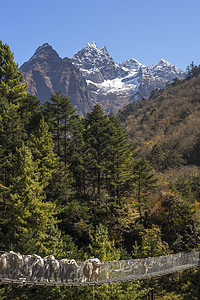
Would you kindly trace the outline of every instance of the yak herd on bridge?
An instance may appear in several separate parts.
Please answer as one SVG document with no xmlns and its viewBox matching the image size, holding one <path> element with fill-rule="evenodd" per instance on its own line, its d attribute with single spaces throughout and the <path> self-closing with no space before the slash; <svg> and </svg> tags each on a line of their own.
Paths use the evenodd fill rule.
<svg viewBox="0 0 200 300">
<path fill-rule="evenodd" d="M 87 281 L 91 282 L 93 280 L 98 281 L 98 276 L 100 272 L 101 263 L 98 258 L 91 258 L 85 261 L 81 267 L 74 259 L 64 259 L 58 260 L 52 255 L 47 256 L 43 258 L 35 254 L 31 255 L 23 255 L 11 251 L 1 254 L 0 259 L 0 278 L 6 278 L 14 280 L 33 281 L 41 281 L 52 282 L 50 281 L 65 283 L 70 282 L 74 282 L 76 278 L 80 278 L 82 282 Z M 79 271 L 82 274 L 78 274 Z"/>
<path fill-rule="evenodd" d="M 35 254 L 31 255 L 23 255 L 11 251 L 9 252 L 5 252 L 0 255 L 0 281 L 5 282 L 10 280 L 14 281 L 18 281 L 29 284 L 37 282 L 39 284 L 62 284 L 66 285 L 77 284 L 96 284 L 131 280 L 141 278 L 156 276 L 189 268 L 199 265 L 200 260 L 199 259 L 200 251 L 195 251 L 188 253 L 182 253 L 170 254 L 165 256 L 127 260 L 106 262 L 102 262 L 97 258 L 93 257 L 85 261 L 76 261 L 73 259 L 62 259 L 58 260 L 54 256 L 50 255 L 43 258 Z"/>
</svg>

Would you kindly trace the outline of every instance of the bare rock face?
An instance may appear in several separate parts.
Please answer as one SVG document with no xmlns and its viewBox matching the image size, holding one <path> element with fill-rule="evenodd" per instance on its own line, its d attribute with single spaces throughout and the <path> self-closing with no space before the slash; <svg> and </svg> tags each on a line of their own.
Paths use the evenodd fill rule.
<svg viewBox="0 0 200 300">
<path fill-rule="evenodd" d="M 28 84 L 27 92 L 31 94 L 36 96 L 43 102 L 50 99 L 50 95 L 54 92 L 59 91 L 63 94 L 68 96 L 73 106 L 77 111 L 78 114 L 85 116 L 87 112 L 91 110 L 92 103 L 90 97 L 86 82 L 82 76 L 80 75 L 79 70 L 74 67 L 68 58 L 61 59 L 57 53 L 49 44 L 45 43 L 37 49 L 33 56 L 25 63 L 20 67 L 24 75 L 24 81 L 29 83 Z"/>
</svg>

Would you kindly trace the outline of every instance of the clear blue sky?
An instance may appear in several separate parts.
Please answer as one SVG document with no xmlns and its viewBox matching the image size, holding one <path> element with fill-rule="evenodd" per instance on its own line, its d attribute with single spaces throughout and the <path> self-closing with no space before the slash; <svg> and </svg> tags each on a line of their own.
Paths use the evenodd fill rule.
<svg viewBox="0 0 200 300">
<path fill-rule="evenodd" d="M 11 50 L 14 54 L 15 62 L 20 65 L 29 59 L 33 54 L 37 47 L 47 42 L 56 50 L 61 57 L 71 57 L 88 43 L 95 41 L 98 47 L 106 46 L 109 53 L 117 63 L 133 58 L 148 66 L 164 58 L 184 70 L 193 60 L 196 65 L 200 64 L 200 0 L 56 0 L 2 0 L 0 8 L 1 23 L 0 30 L 0 39 L 9 45 Z"/>
</svg>

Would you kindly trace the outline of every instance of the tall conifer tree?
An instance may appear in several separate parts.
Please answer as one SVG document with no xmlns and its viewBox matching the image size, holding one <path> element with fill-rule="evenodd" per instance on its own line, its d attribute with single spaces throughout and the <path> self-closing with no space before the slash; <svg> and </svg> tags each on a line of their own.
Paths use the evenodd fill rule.
<svg viewBox="0 0 200 300">
<path fill-rule="evenodd" d="M 121 126 L 118 122 L 114 115 L 110 115 L 109 120 L 109 124 L 107 132 L 108 141 L 106 159 L 106 183 L 107 189 L 110 195 L 114 199 L 119 203 L 121 198 L 124 196 L 128 196 L 132 188 L 132 170 L 131 166 L 133 165 L 134 159 L 133 150 L 128 142 L 128 138 Z"/>
<path fill-rule="evenodd" d="M 16 107 L 13 103 L 9 103 L 8 99 L 0 96 L 0 147 L 1 151 L 0 164 L 0 169 L 2 184 L 8 187 L 9 183 L 9 176 L 10 178 L 12 168 L 10 159 L 10 155 L 15 153 L 16 147 L 20 147 L 24 138 L 25 140 L 25 134 L 24 130 L 18 111 Z"/>
<path fill-rule="evenodd" d="M 44 202 L 43 185 L 40 181 L 37 167 L 37 163 L 33 162 L 32 155 L 30 149 L 24 145 L 22 146 L 13 158 L 14 161 L 13 166 L 13 173 L 11 183 L 7 189 L 7 197 L 5 210 L 1 212 L 0 217 L 2 224 L 1 238 L 3 249 L 10 248 L 22 252 L 26 251 L 35 252 L 39 252 L 42 245 L 42 240 L 46 239 L 46 230 L 50 222 L 53 218 L 55 207 L 53 204 Z"/>
<path fill-rule="evenodd" d="M 137 200 L 138 200 L 138 204 L 140 219 L 142 218 L 143 213 L 142 209 L 143 209 L 147 206 L 147 202 L 146 201 L 152 190 L 153 191 L 156 187 L 156 183 L 157 179 L 152 172 L 152 168 L 151 167 L 145 159 L 141 158 L 135 162 L 133 169 L 134 179 L 135 188 Z"/>
<path fill-rule="evenodd" d="M 39 175 L 39 180 L 43 185 L 44 186 L 48 186 L 49 181 L 52 177 L 52 174 L 55 168 L 57 167 L 58 163 L 58 159 L 55 154 L 53 150 L 54 150 L 54 144 L 52 139 L 52 135 L 49 131 L 48 125 L 44 121 L 44 119 L 41 119 L 38 130 L 35 135 L 31 135 L 33 136 L 29 142 L 29 146 L 32 152 L 33 158 L 33 160 L 37 163 Z"/>
<path fill-rule="evenodd" d="M 22 83 L 23 79 L 23 76 L 22 71 L 18 71 L 18 66 L 14 61 L 14 57 L 8 45 L 4 44 L 0 40 L 0 95 L 5 97 L 9 100 L 8 101 L 13 103 L 17 105 L 22 101 L 24 97 L 26 97 L 27 92 L 26 94 L 25 90 L 27 86 L 25 83 Z"/>
<path fill-rule="evenodd" d="M 70 171 L 72 172 L 74 180 L 73 185 L 75 190 L 75 193 L 79 193 L 79 197 L 82 194 L 86 195 L 85 175 L 86 177 L 85 158 L 85 153 L 87 148 L 86 144 L 84 140 L 84 130 L 85 132 L 84 124 L 84 120 L 78 116 L 75 117 L 72 123 L 71 130 L 71 137 L 68 144 L 68 158 Z"/>
<path fill-rule="evenodd" d="M 89 185 L 92 189 L 92 193 L 100 195 L 103 186 L 105 181 L 105 158 L 106 140 L 107 129 L 109 122 L 108 117 L 104 115 L 103 111 L 99 105 L 94 105 L 92 112 L 88 113 L 85 120 L 85 129 L 84 139 L 87 146 L 86 154 L 87 174 L 87 180 Z"/>
<path fill-rule="evenodd" d="M 27 93 L 25 92 L 26 86 L 23 82 L 23 76 L 22 72 L 18 70 L 18 65 L 14 61 L 14 57 L 8 45 L 4 44 L 0 40 L 0 146 L 2 150 L 1 163 L 1 173 L 3 173 L 3 184 L 7 187 L 9 183 L 9 179 L 11 168 L 11 163 L 9 159 L 9 154 L 15 152 L 15 148 L 22 146 L 22 141 L 25 137 L 25 134 L 21 118 L 18 112 L 20 106 Z"/>
<path fill-rule="evenodd" d="M 86 116 L 85 123 L 84 139 L 86 146 L 87 144 L 85 155 L 87 167 L 87 180 L 90 187 L 96 194 L 100 194 L 103 191 L 107 193 L 115 201 L 120 202 L 120 197 L 126 194 L 126 192 L 130 191 L 129 186 L 132 171 L 131 166 L 133 159 L 132 151 L 130 146 L 128 143 L 128 139 L 113 114 L 109 117 L 104 114 L 100 106 L 96 105 L 91 112 Z"/>
<path fill-rule="evenodd" d="M 55 148 L 56 152 L 63 162 L 65 166 L 66 169 L 67 165 L 67 149 L 68 141 L 71 135 L 71 123 L 74 117 L 75 110 L 73 108 L 71 103 L 67 96 L 63 95 L 59 92 L 55 92 L 57 93 L 51 95 L 51 102 L 46 102 L 44 105 L 44 112 L 45 118 L 48 123 L 53 136 L 53 139 L 55 144 Z"/>
</svg>

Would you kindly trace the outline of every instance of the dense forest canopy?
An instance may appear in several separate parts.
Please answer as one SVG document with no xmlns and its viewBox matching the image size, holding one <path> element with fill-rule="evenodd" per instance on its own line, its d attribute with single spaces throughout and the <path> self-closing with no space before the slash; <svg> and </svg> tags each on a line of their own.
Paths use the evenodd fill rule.
<svg viewBox="0 0 200 300">
<path fill-rule="evenodd" d="M 23 82 L 23 75 L 19 70 L 9 46 L 0 42 L 0 242 L 1 251 L 15 251 L 24 254 L 36 253 L 43 256 L 51 254 L 59 258 L 67 257 L 82 260 L 95 256 L 104 261 L 156 256 L 183 251 L 191 251 L 199 248 L 200 154 L 199 150 L 200 140 L 199 112 L 200 108 L 200 81 L 199 68 L 193 65 L 188 70 L 188 78 L 180 82 L 176 81 L 163 90 L 154 91 L 149 99 L 144 99 L 128 106 L 116 116 L 106 115 L 98 104 L 83 118 L 79 117 L 74 110 L 68 97 L 57 91 L 42 105 L 36 97 L 26 93 L 26 86 Z M 172 281 L 172 274 L 155 280 L 106 285 L 96 288 L 96 299 L 163 299 L 199 299 L 199 291 L 197 285 L 200 270 L 196 269 L 177 273 Z M 2 299 L 90 299 L 91 288 L 72 289 L 52 288 L 20 288 L 1 286 L 0 293 Z"/>
</svg>

